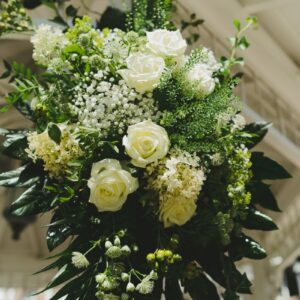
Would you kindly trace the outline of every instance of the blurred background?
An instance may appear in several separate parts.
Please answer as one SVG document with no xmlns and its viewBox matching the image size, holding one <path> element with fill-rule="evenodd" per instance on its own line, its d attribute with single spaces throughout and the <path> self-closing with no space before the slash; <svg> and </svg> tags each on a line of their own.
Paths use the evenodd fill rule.
<svg viewBox="0 0 300 300">
<path fill-rule="evenodd" d="M 300 300 L 300 144 L 300 20 L 299 16 L 300 0 L 180 0 L 178 6 L 176 20 L 188 19 L 192 13 L 196 13 L 198 18 L 205 19 L 204 23 L 189 30 L 188 34 L 193 36 L 196 41 L 192 47 L 202 44 L 213 49 L 218 56 L 227 55 L 230 50 L 225 38 L 234 35 L 233 19 L 244 19 L 251 14 L 258 17 L 259 29 L 249 34 L 252 48 L 243 53 L 246 63 L 243 80 L 237 91 L 243 102 L 243 112 L 248 121 L 269 121 L 273 123 L 273 127 L 258 150 L 265 151 L 268 156 L 278 161 L 294 176 L 292 180 L 276 182 L 273 187 L 283 213 L 268 214 L 275 219 L 280 230 L 266 234 L 256 233 L 255 239 L 261 242 L 269 254 L 267 259 L 255 262 L 246 260 L 239 266 L 254 282 L 253 295 L 243 297 L 242 300 Z M 53 275 L 52 272 L 31 276 L 45 265 L 43 258 L 49 255 L 45 242 L 46 225 L 50 217 L 45 215 L 38 219 L 32 218 L 15 219 L 6 214 L 5 207 L 17 197 L 18 191 L 0 188 L 0 300 L 48 300 L 54 292 L 50 290 L 47 293 L 29 298 L 31 294 L 44 287 Z M 32 49 L 29 35 L 21 34 L 0 36 L 0 60 L 17 61 L 34 68 L 32 60 Z M 91 0 L 71 1 L 75 7 L 81 7 L 80 14 L 88 13 L 98 19 L 108 6 L 122 8 L 121 1 Z M 0 127 L 9 128 L 19 128 L 32 125 L 14 110 L 0 115 Z M 43 6 L 29 12 L 35 23 L 40 23 L 52 17 L 52 11 Z M 0 157 L 0 171 L 12 169 L 18 164 L 4 157 Z M 9 89 L 9 85 L 0 80 L 0 107 L 4 104 L 3 96 Z M 0 65 L 0 73 L 4 69 Z"/>
</svg>

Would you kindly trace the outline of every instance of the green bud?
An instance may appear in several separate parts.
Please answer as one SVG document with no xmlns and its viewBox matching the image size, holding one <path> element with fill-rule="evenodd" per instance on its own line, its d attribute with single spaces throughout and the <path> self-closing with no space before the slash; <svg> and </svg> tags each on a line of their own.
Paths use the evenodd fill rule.
<svg viewBox="0 0 300 300">
<path fill-rule="evenodd" d="M 121 244 L 121 243 L 120 239 L 117 235 L 114 240 L 114 245 L 116 246 L 120 246 Z"/>
<path fill-rule="evenodd" d="M 122 281 L 127 282 L 129 279 L 129 274 L 125 273 L 122 273 L 121 276 Z"/>
<path fill-rule="evenodd" d="M 131 248 L 130 250 L 129 246 L 126 245 L 122 247 L 121 250 L 124 256 L 125 255 L 130 255 L 131 253 Z"/>
<path fill-rule="evenodd" d="M 114 246 L 110 247 L 106 252 L 105 255 L 112 259 L 120 258 L 119 257 L 123 254 L 120 248 L 116 246 Z"/>
<path fill-rule="evenodd" d="M 146 258 L 148 262 L 154 262 L 156 258 L 155 255 L 156 254 L 150 253 L 149 253 Z"/>
<path fill-rule="evenodd" d="M 113 245 L 110 241 L 106 241 L 105 244 L 105 248 L 108 249 L 112 247 Z"/>
<path fill-rule="evenodd" d="M 160 261 L 163 261 L 165 259 L 164 250 L 158 250 L 156 254 L 156 259 Z"/>
</svg>

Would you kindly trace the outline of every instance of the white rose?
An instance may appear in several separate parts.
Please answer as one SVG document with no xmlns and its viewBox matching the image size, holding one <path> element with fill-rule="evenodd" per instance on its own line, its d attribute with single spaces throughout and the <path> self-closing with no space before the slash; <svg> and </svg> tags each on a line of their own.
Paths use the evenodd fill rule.
<svg viewBox="0 0 300 300">
<path fill-rule="evenodd" d="M 187 42 L 183 38 L 179 30 L 175 31 L 169 31 L 165 29 L 159 29 L 152 32 L 147 32 L 147 41 L 148 39 L 147 47 L 150 51 L 159 56 L 168 57 L 177 57 L 181 56 L 185 53 L 187 46 Z"/>
<path fill-rule="evenodd" d="M 130 55 L 127 59 L 127 69 L 121 70 L 119 72 L 129 87 L 134 88 L 139 92 L 143 93 L 147 91 L 151 91 L 159 84 L 161 76 L 163 72 L 165 67 L 165 63 L 163 59 L 159 57 L 153 55 L 140 53 L 135 53 Z"/>
<path fill-rule="evenodd" d="M 174 201 L 168 201 L 168 203 L 164 205 L 163 209 L 160 212 L 160 220 L 164 223 L 164 227 L 166 228 L 175 225 L 181 226 L 188 222 L 193 216 L 195 213 L 197 206 L 194 200 L 183 197 L 182 198 L 178 197 L 178 198 L 174 199 Z"/>
<path fill-rule="evenodd" d="M 169 150 L 170 142 L 166 130 L 162 127 L 150 121 L 144 121 L 134 125 L 128 127 L 128 135 L 123 138 L 123 144 L 125 147 L 127 153 L 132 159 L 132 164 L 138 167 L 144 168 L 147 165 L 164 157 L 165 157 Z"/>
<path fill-rule="evenodd" d="M 212 72 L 208 67 L 207 65 L 198 63 L 194 66 L 193 67 L 187 74 L 187 78 L 188 82 L 192 84 L 199 93 L 205 96 L 209 95 L 210 94 L 214 91 L 215 87 L 215 81 L 213 77 L 212 78 L 213 73 Z"/>
<path fill-rule="evenodd" d="M 91 177 L 88 182 L 88 186 L 91 190 L 89 202 L 94 204 L 97 208 L 99 212 L 108 211 L 114 212 L 120 210 L 125 202 L 129 194 L 134 192 L 138 187 L 138 180 L 132 176 L 129 172 L 123 170 L 118 160 L 112 159 L 105 159 L 93 164 L 91 173 Z"/>
</svg>

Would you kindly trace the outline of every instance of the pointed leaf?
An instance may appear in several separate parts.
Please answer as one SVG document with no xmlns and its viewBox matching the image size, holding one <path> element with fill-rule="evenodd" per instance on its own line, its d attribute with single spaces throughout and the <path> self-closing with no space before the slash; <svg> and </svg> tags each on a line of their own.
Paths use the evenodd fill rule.
<svg viewBox="0 0 300 300">
<path fill-rule="evenodd" d="M 255 260 L 263 259 L 267 256 L 266 251 L 255 241 L 249 237 L 245 236 L 242 236 L 235 239 L 230 246 L 229 252 L 232 257 L 234 257 L 235 260 L 239 260 L 245 257 L 252 259 L 257 259 Z"/>
<path fill-rule="evenodd" d="M 269 158 L 264 156 L 265 155 L 261 152 L 254 152 L 253 151 L 251 160 L 253 164 L 252 168 L 254 175 L 255 179 L 260 180 L 270 179 L 270 180 L 291 178 L 291 175 L 280 165 L 275 161 Z"/>
<path fill-rule="evenodd" d="M 166 300 L 182 300 L 183 298 L 182 292 L 179 285 L 179 281 L 174 279 L 166 279 L 166 283 L 165 294 Z"/>
<path fill-rule="evenodd" d="M 259 230 L 268 231 L 277 230 L 278 228 L 277 226 L 270 217 L 250 207 L 247 211 L 247 218 L 241 222 L 244 227 L 248 229 L 252 229 Z"/>
<path fill-rule="evenodd" d="M 261 142 L 266 135 L 269 129 L 272 125 L 271 123 L 261 122 L 256 122 L 258 123 L 254 123 L 248 124 L 246 125 L 244 130 L 243 131 L 250 133 L 252 136 L 249 142 L 246 142 L 246 146 L 250 149 L 257 145 L 257 144 Z"/>
<path fill-rule="evenodd" d="M 61 132 L 59 128 L 56 124 L 52 123 L 51 122 L 48 126 L 48 134 L 51 139 L 58 144 L 60 144 L 61 136 Z"/>
<path fill-rule="evenodd" d="M 194 279 L 192 279 L 186 280 L 184 285 L 186 290 L 192 298 L 194 300 L 210 299 L 211 300 L 220 300 L 216 287 L 207 277 L 205 274 L 201 274 L 200 276 Z"/>
<path fill-rule="evenodd" d="M 8 210 L 12 215 L 19 216 L 25 216 L 32 215 L 47 211 L 51 209 L 49 198 L 49 195 L 45 194 L 44 192 L 40 190 L 39 185 L 35 184 L 27 190 L 15 201 L 10 205 Z"/>
<path fill-rule="evenodd" d="M 278 212 L 282 212 L 281 211 L 275 198 L 270 188 L 267 184 L 260 182 L 255 182 L 252 189 L 252 199 L 253 203 L 258 204 L 267 209 Z"/>
</svg>

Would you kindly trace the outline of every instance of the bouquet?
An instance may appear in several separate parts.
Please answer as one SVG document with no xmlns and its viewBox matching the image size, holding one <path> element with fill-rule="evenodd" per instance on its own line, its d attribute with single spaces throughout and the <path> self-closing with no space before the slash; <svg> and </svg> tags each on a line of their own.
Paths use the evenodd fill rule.
<svg viewBox="0 0 300 300">
<path fill-rule="evenodd" d="M 55 256 L 53 262 L 42 270 L 58 269 L 58 273 L 44 290 L 60 286 L 57 293 L 51 300 L 62 299 L 160 299 L 177 300 L 187 293 L 194 299 L 207 300 L 221 299 L 220 292 L 226 300 L 239 299 L 238 293 L 250 293 L 250 283 L 246 275 L 239 272 L 234 263 L 244 258 L 261 259 L 266 257 L 266 251 L 254 240 L 245 234 L 243 229 L 277 230 L 273 220 L 258 210 L 258 205 L 275 211 L 279 209 L 269 186 L 264 180 L 289 178 L 289 174 L 278 164 L 261 153 L 249 151 L 263 139 L 269 127 L 267 123 L 247 124 L 241 113 L 240 99 L 234 95 L 234 89 L 239 84 L 240 76 L 232 72 L 234 65 L 243 63 L 235 51 L 250 46 L 243 32 L 256 22 L 255 18 L 249 18 L 244 28 L 238 20 L 234 22 L 238 32 L 230 41 L 233 47 L 232 55 L 228 58 L 217 59 L 209 48 L 200 47 L 187 54 L 187 42 L 170 21 L 170 6 L 168 1 L 156 1 L 159 5 L 152 7 L 153 13 L 146 16 L 138 1 L 127 16 L 127 30 L 113 29 L 95 30 L 87 16 L 76 18 L 73 26 L 64 30 L 48 25 L 39 25 L 32 38 L 34 60 L 42 68 L 38 75 L 18 63 L 6 64 L 7 70 L 4 77 L 10 76 L 16 88 L 5 97 L 8 103 L 2 110 L 13 106 L 34 123 L 33 128 L 28 130 L 0 130 L 4 137 L 3 153 L 22 162 L 18 169 L 0 174 L 0 186 L 26 188 L 20 197 L 10 205 L 9 212 L 17 217 L 51 212 L 52 216 L 47 235 L 47 244 L 51 251 L 65 242 L 63 251 Z"/>
</svg>

